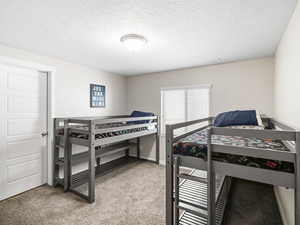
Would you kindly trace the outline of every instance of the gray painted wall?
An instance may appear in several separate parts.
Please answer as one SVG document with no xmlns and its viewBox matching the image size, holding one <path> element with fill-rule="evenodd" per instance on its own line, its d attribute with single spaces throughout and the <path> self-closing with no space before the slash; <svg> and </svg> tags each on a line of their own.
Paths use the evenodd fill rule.
<svg viewBox="0 0 300 225">
<path fill-rule="evenodd" d="M 274 61 L 272 57 L 260 59 L 236 62 L 225 64 L 202 67 L 166 72 L 141 75 L 128 77 L 128 111 L 137 110 L 141 110 L 154 112 L 160 114 L 161 108 L 160 93 L 160 89 L 164 87 L 170 87 L 207 84 L 212 84 L 211 101 L 211 114 L 214 115 L 223 111 L 238 109 L 257 109 L 269 115 L 273 115 L 273 85 Z M 144 137 L 141 142 L 141 157 L 154 159 L 155 147 L 152 137 Z M 161 160 L 164 161 L 165 152 L 164 143 L 164 137 L 161 140 Z"/>
</svg>

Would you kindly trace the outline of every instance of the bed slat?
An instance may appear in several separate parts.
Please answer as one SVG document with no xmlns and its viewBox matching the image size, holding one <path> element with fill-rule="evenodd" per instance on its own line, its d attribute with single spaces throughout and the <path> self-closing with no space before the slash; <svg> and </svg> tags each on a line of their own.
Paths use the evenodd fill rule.
<svg viewBox="0 0 300 225">
<path fill-rule="evenodd" d="M 296 154 L 291 152 L 283 151 L 269 149 L 259 148 L 247 147 L 243 147 L 224 145 L 212 144 L 212 151 L 214 152 L 231 154 L 259 158 L 275 160 L 278 160 L 295 163 Z"/>
<path fill-rule="evenodd" d="M 274 185 L 292 188 L 294 188 L 295 184 L 295 175 L 292 173 L 278 171 L 266 169 L 252 167 L 241 165 L 235 164 L 216 161 L 213 161 L 213 165 L 217 174 L 230 176 L 259 182 Z M 203 159 L 189 156 L 180 156 L 179 154 L 181 166 L 186 167 L 193 168 L 201 170 L 207 170 L 207 164 Z"/>
<path fill-rule="evenodd" d="M 95 129 L 95 134 L 99 134 L 111 132 L 120 131 L 131 129 L 146 127 L 151 126 L 155 126 L 158 124 L 155 122 L 151 123 L 146 123 L 134 125 L 130 125 L 124 126 L 115 127 L 99 129 Z"/>
<path fill-rule="evenodd" d="M 291 131 L 268 130 L 245 129 L 238 129 L 219 127 L 213 127 L 211 128 L 213 136 L 214 135 L 235 136 L 243 137 L 248 138 L 253 138 L 270 139 L 281 140 L 294 141 L 296 140 L 296 136 L 295 132 Z"/>
<path fill-rule="evenodd" d="M 294 188 L 295 184 L 294 174 L 290 173 L 272 170 L 252 167 L 228 163 L 213 161 L 213 163 L 217 173 L 221 175 L 226 175 L 238 178 L 254 181 L 273 185 Z"/>
<path fill-rule="evenodd" d="M 95 145 L 97 146 L 109 144 L 126 140 L 131 139 L 148 135 L 157 133 L 157 129 L 152 129 L 154 130 L 143 131 L 135 132 L 127 134 L 125 134 L 109 137 L 104 138 L 100 139 L 96 139 L 95 141 Z"/>
</svg>

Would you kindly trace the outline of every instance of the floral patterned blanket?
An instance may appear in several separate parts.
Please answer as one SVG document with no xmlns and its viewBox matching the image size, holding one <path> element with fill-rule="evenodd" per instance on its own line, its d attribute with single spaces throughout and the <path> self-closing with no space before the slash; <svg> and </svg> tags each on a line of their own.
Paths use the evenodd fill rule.
<svg viewBox="0 0 300 225">
<path fill-rule="evenodd" d="M 233 155 L 222 153 L 213 153 L 213 159 L 219 161 L 240 164 L 248 166 L 256 167 L 275 170 L 279 170 L 287 172 L 294 172 L 294 167 L 292 163 L 280 161 L 272 160 L 250 157 L 243 156 Z M 202 158 L 206 161 L 207 153 L 207 130 L 203 130 L 195 133 L 186 137 L 175 143 L 174 147 L 174 154 L 177 154 Z M 212 135 L 212 143 L 216 144 L 225 145 L 251 147 L 269 149 L 281 151 L 289 151 L 285 145 L 281 141 L 277 140 L 266 140 L 254 138 L 246 138 L 234 136 L 230 136 Z"/>
</svg>

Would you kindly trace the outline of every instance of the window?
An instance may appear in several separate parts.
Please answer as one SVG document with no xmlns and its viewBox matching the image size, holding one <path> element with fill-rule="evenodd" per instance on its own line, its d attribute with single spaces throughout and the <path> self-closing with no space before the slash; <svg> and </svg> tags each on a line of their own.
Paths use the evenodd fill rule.
<svg viewBox="0 0 300 225">
<path fill-rule="evenodd" d="M 165 133 L 165 124 L 171 124 L 193 120 L 204 118 L 209 116 L 210 94 L 210 85 L 204 85 L 202 86 L 193 87 L 171 88 L 165 88 L 161 90 L 161 105 L 162 113 L 161 111 L 162 118 L 161 122 L 162 126 L 162 133 Z M 177 134 L 181 132 L 186 131 L 187 128 L 175 130 Z M 191 129 L 196 129 L 194 127 Z"/>
</svg>

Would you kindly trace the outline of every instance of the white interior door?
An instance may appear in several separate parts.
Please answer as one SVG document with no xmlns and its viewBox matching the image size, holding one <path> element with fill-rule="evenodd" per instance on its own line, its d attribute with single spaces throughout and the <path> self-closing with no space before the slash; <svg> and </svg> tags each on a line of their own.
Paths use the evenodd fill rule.
<svg viewBox="0 0 300 225">
<path fill-rule="evenodd" d="M 47 74 L 36 71 L 12 66 L 0 65 L 0 200 L 4 199 L 28 190 L 46 183 L 47 171 L 47 138 L 41 134 L 47 131 Z"/>
</svg>

